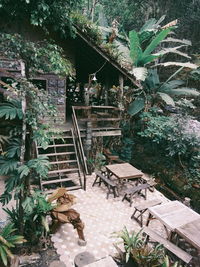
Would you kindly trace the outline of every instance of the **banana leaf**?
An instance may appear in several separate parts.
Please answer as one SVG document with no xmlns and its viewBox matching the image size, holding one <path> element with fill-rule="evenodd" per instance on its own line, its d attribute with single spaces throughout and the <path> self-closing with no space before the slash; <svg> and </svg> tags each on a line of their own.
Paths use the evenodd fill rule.
<svg viewBox="0 0 200 267">
<path fill-rule="evenodd" d="M 175 103 L 173 99 L 167 94 L 160 92 L 158 92 L 158 94 L 164 102 L 168 105 L 175 106 Z"/>
<path fill-rule="evenodd" d="M 167 92 L 168 94 L 173 95 L 178 95 L 193 96 L 199 96 L 200 94 L 196 89 L 183 87 L 181 88 L 169 90 Z"/>
<path fill-rule="evenodd" d="M 133 61 L 133 63 L 136 67 L 137 65 L 137 63 L 142 54 L 142 50 L 140 46 L 140 43 L 138 35 L 136 31 L 133 30 L 129 32 L 130 44 L 130 56 Z"/>
<path fill-rule="evenodd" d="M 145 106 L 145 99 L 142 97 L 138 97 L 129 105 L 128 112 L 129 114 L 133 116 L 140 112 Z"/>
<path fill-rule="evenodd" d="M 162 30 L 152 41 L 145 50 L 143 54 L 146 56 L 151 54 L 160 43 L 161 41 L 165 39 L 165 38 L 169 33 L 171 30 L 171 28 L 167 28 L 167 29 Z"/>
</svg>

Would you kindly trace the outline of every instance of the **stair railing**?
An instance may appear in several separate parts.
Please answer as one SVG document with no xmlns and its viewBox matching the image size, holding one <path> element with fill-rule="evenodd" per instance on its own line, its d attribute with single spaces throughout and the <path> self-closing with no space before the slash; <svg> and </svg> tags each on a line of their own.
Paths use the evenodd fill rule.
<svg viewBox="0 0 200 267">
<path fill-rule="evenodd" d="M 72 115 L 73 129 L 75 137 L 75 139 L 77 147 L 79 159 L 82 167 L 82 169 L 84 176 L 84 178 L 87 173 L 88 175 L 87 161 L 83 148 L 83 146 L 81 138 L 80 130 L 78 124 L 76 115 L 74 107 L 72 107 Z M 84 182 L 84 188 L 85 186 L 85 180 Z"/>
</svg>

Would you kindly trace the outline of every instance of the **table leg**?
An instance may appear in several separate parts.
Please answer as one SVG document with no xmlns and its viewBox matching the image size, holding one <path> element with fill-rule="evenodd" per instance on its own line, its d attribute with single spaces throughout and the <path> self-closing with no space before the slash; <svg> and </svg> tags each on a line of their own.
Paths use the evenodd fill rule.
<svg viewBox="0 0 200 267">
<path fill-rule="evenodd" d="M 150 222 L 153 218 L 153 216 L 150 212 L 149 215 L 147 219 L 146 226 L 148 226 Z"/>
</svg>

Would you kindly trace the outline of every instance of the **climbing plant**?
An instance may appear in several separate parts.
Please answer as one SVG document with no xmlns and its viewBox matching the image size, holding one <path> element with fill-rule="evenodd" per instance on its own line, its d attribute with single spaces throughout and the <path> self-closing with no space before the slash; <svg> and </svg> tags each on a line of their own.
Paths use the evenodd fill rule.
<svg viewBox="0 0 200 267">
<path fill-rule="evenodd" d="M 14 21 L 17 26 L 23 23 L 29 24 L 38 27 L 42 28 L 47 32 L 45 33 L 50 33 L 52 30 L 59 33 L 60 35 L 65 36 L 71 31 L 73 31 L 72 21 L 70 17 L 70 13 L 78 8 L 82 0 L 72 1 L 74 0 L 21 0 L 17 1 L 13 0 L 0 0 L 0 15 L 3 26 L 5 22 L 7 24 L 12 24 Z"/>
</svg>

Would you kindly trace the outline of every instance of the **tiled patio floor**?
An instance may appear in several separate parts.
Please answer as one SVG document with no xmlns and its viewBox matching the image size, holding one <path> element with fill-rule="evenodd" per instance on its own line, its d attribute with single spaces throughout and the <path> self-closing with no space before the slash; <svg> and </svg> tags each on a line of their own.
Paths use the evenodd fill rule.
<svg viewBox="0 0 200 267">
<path fill-rule="evenodd" d="M 110 195 L 108 201 L 106 198 L 106 188 L 97 186 L 92 187 L 92 183 L 95 177 L 94 175 L 87 178 L 87 191 L 79 190 L 70 192 L 76 195 L 78 199 L 77 203 L 72 207 L 80 213 L 82 221 L 85 223 L 84 233 L 87 241 L 87 245 L 83 247 L 79 246 L 77 242 L 78 240 L 78 236 L 76 230 L 74 230 L 72 225 L 68 224 L 63 224 L 57 233 L 52 236 L 52 241 L 53 241 L 61 260 L 65 263 L 67 267 L 72 267 L 75 256 L 81 252 L 86 251 L 90 252 L 94 255 L 96 259 L 100 259 L 109 255 L 113 255 L 117 252 L 112 244 L 120 240 L 112 237 L 112 233 L 122 230 L 126 226 L 128 230 L 137 232 L 141 229 L 138 223 L 130 218 L 134 209 L 134 205 L 144 202 L 144 198 L 138 196 L 135 200 L 131 208 L 128 201 L 121 202 L 122 197 L 118 197 L 114 199 L 112 195 Z M 153 192 L 148 191 L 147 200 L 154 199 L 161 199 L 163 203 L 169 200 L 156 190 Z M 158 230 L 163 231 L 162 226 L 158 221 L 154 221 L 150 224 Z M 146 218 L 148 214 L 146 212 L 145 217 Z"/>
</svg>

